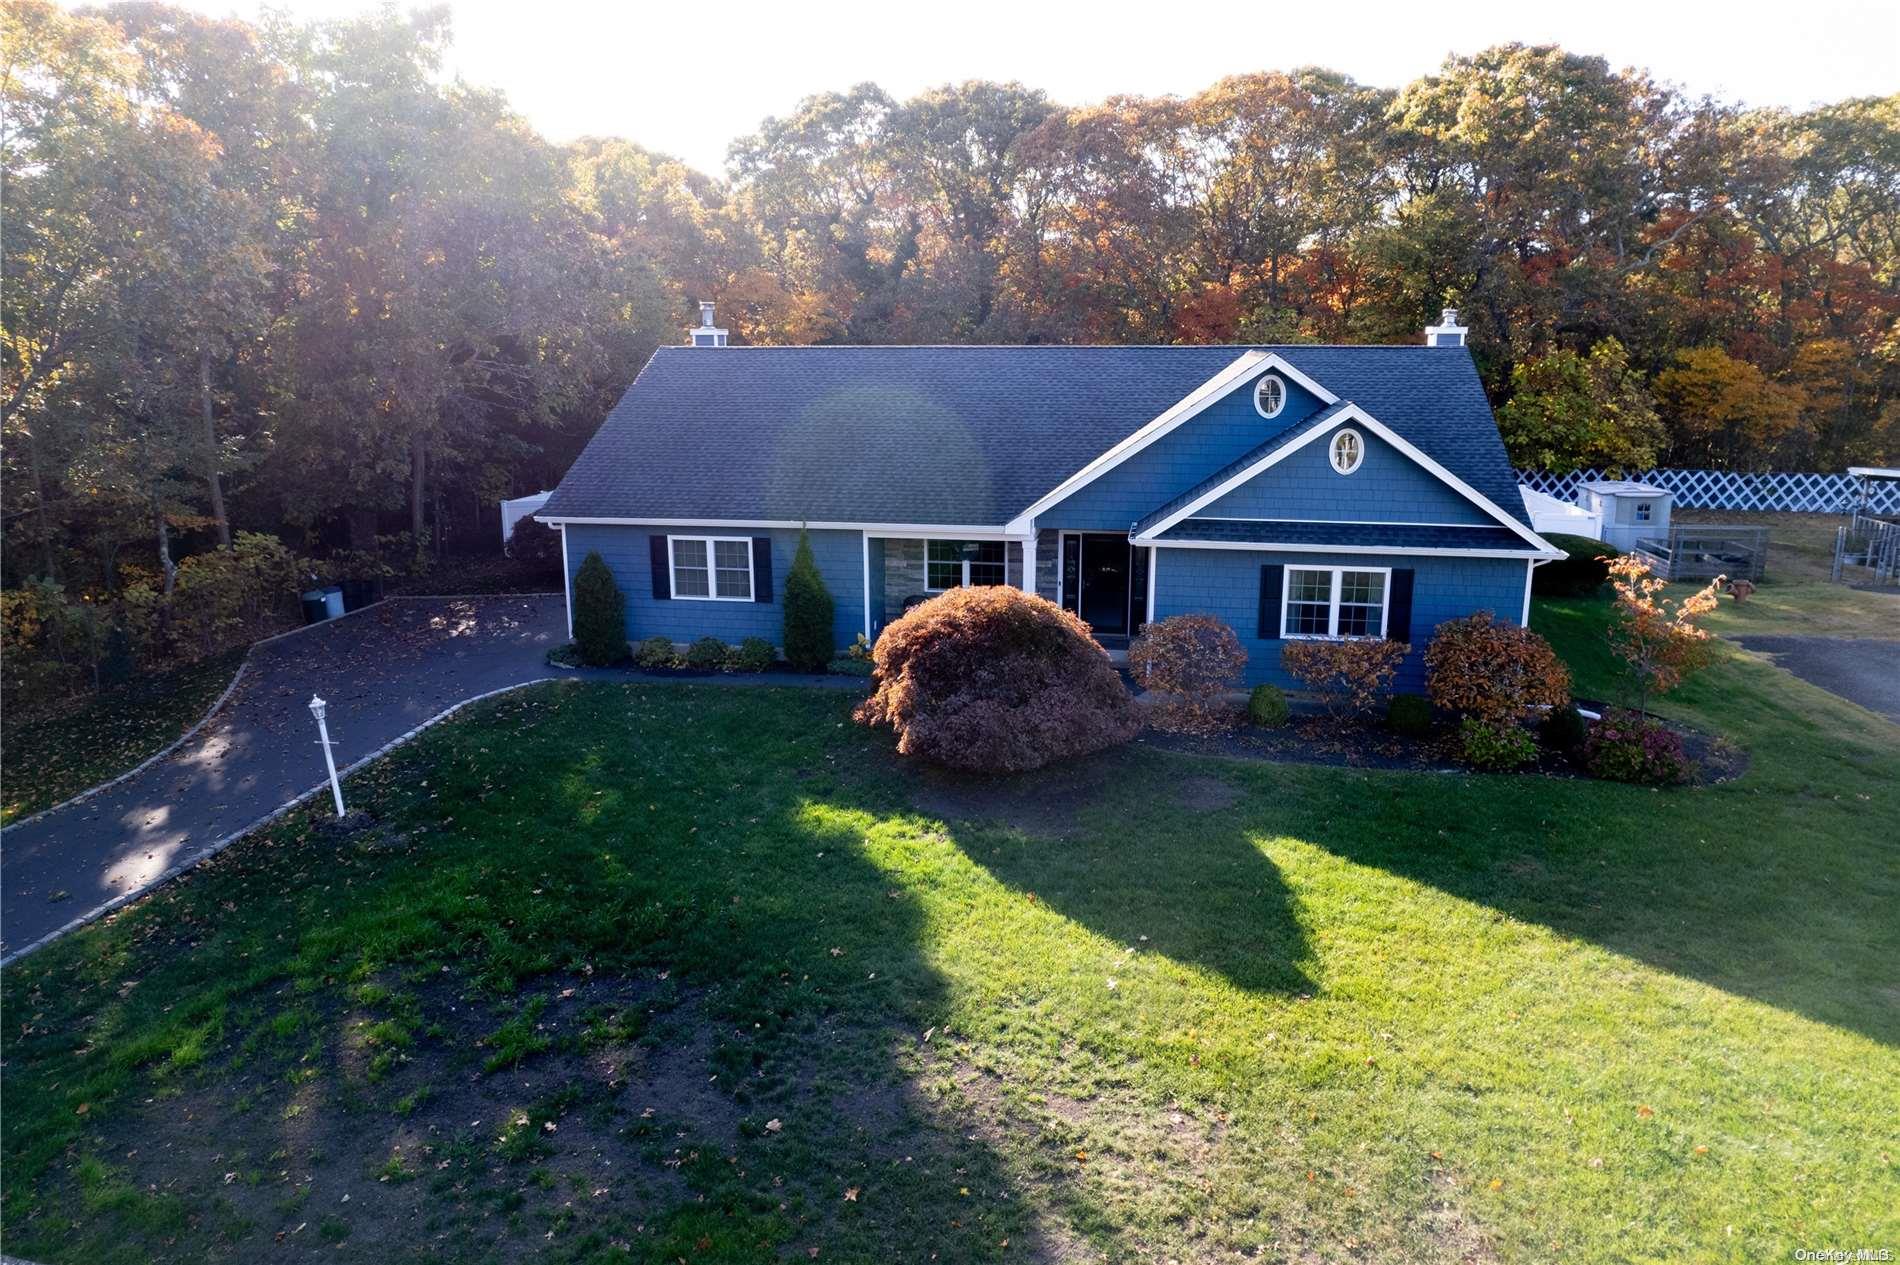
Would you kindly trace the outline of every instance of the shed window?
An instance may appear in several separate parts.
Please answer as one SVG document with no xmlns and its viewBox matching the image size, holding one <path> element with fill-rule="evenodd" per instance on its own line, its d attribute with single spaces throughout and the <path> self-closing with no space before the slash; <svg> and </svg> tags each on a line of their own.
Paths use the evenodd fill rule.
<svg viewBox="0 0 1900 1265">
<path fill-rule="evenodd" d="M 1285 638 L 1375 638 L 1385 636 L 1390 569 L 1291 568 L 1287 569 L 1281 633 Z"/>
<path fill-rule="evenodd" d="M 753 601 L 752 544 L 750 538 L 730 538 L 669 536 L 673 597 L 685 599 Z"/>
<path fill-rule="evenodd" d="M 1652 522 L 1652 503 L 1647 501 L 1635 503 L 1635 522 Z"/>
<path fill-rule="evenodd" d="M 926 588 L 933 592 L 968 586 L 1002 585 L 1006 583 L 1006 544 L 1001 541 L 960 541 L 932 540 L 927 542 L 926 563 Z"/>
</svg>

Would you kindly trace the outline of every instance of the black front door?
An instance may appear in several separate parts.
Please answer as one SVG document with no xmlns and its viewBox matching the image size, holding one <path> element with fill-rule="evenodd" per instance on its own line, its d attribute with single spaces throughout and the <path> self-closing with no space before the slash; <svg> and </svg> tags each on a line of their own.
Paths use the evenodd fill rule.
<svg viewBox="0 0 1900 1265">
<path fill-rule="evenodd" d="M 1080 616 L 1095 633 L 1121 635 L 1128 632 L 1130 585 L 1130 543 L 1125 535 L 1085 535 L 1080 538 Z"/>
</svg>

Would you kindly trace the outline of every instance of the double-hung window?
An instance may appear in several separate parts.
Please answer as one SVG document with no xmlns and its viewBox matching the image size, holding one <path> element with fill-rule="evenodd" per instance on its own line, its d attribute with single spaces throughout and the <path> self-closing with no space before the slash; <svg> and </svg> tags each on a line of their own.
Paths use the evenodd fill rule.
<svg viewBox="0 0 1900 1265">
<path fill-rule="evenodd" d="M 672 574 L 672 593 L 675 598 L 707 600 L 753 601 L 752 541 L 748 538 L 670 536 L 668 540 Z"/>
<path fill-rule="evenodd" d="M 1385 569 L 1311 568 L 1286 568 L 1281 636 L 1288 638 L 1377 638 L 1385 635 L 1390 572 Z"/>
<path fill-rule="evenodd" d="M 933 592 L 968 586 L 1001 585 L 1006 583 L 1006 543 L 1001 541 L 963 541 L 929 540 L 926 546 L 926 588 Z"/>
</svg>

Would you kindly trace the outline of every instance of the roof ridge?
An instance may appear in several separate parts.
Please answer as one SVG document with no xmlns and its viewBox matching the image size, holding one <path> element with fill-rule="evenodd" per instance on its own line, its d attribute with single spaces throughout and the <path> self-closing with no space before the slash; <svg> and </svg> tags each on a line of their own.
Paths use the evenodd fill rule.
<svg viewBox="0 0 1900 1265">
<path fill-rule="evenodd" d="M 688 344 L 662 344 L 655 351 L 861 351 L 884 350 L 1108 350 L 1131 351 L 1235 350 L 1447 350 L 1414 343 L 1312 343 L 1290 344 L 1248 343 L 1192 343 L 1170 344 L 1138 343 L 914 343 L 892 344 L 855 343 L 851 344 L 730 344 L 719 349 L 698 348 Z"/>
</svg>

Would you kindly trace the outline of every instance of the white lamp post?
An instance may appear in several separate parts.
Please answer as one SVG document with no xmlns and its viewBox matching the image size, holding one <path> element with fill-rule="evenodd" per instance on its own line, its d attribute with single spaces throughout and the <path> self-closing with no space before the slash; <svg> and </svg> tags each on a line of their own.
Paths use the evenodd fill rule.
<svg viewBox="0 0 1900 1265">
<path fill-rule="evenodd" d="M 327 732 L 326 716 L 327 704 L 320 696 L 313 695 L 309 707 L 318 724 L 320 736 L 319 743 L 322 747 L 337 816 L 341 818 L 345 816 L 344 802 L 331 748 L 332 744 Z"/>
</svg>

